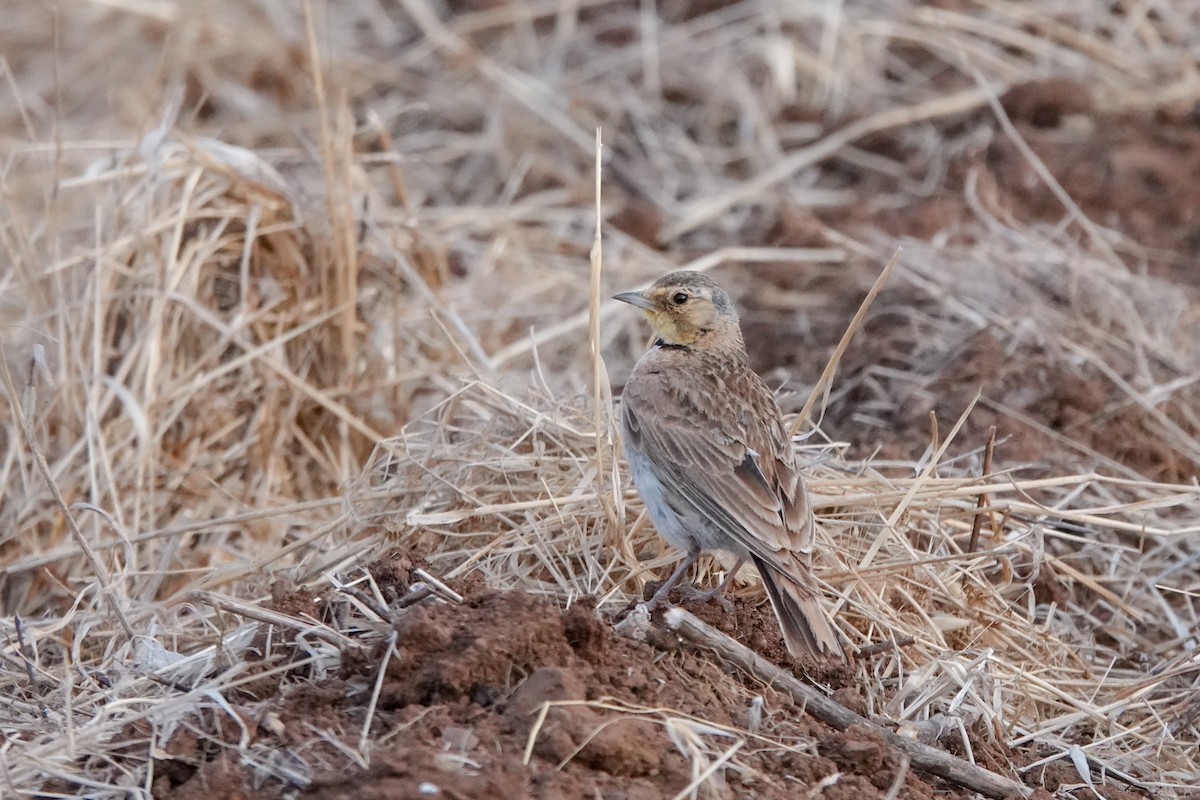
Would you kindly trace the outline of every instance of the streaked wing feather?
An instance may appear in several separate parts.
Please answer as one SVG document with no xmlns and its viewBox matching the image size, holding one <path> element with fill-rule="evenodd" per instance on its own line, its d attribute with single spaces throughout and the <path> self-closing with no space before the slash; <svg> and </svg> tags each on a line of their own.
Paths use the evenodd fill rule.
<svg viewBox="0 0 1200 800">
<path fill-rule="evenodd" d="M 745 442 L 721 432 L 720 428 L 687 423 L 681 418 L 638 414 L 636 423 L 642 448 L 662 475 L 690 502 L 746 550 L 773 564 L 778 564 L 781 549 L 805 554 L 811 550 L 811 527 L 803 515 L 794 515 L 799 498 L 799 511 L 805 511 L 802 494 L 797 498 L 797 484 L 790 465 L 779 460 L 774 454 L 768 459 Z M 793 497 L 782 497 L 770 483 L 769 472 L 781 484 L 778 478 L 789 477 L 788 493 Z"/>
</svg>

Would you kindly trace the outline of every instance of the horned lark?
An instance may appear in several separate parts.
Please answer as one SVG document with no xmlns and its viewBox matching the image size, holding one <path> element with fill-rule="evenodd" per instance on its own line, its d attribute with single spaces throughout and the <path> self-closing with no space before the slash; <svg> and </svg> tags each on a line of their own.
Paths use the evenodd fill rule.
<svg viewBox="0 0 1200 800">
<path fill-rule="evenodd" d="M 660 536 L 687 555 L 649 603 L 657 606 L 703 551 L 723 550 L 740 559 L 718 593 L 746 560 L 758 568 L 790 653 L 844 659 L 841 643 L 819 603 L 811 568 L 814 533 L 813 516 L 777 402 L 766 384 L 749 366 L 738 317 L 729 296 L 711 278 L 693 271 L 677 271 L 664 276 L 644 291 L 619 294 L 613 298 L 640 308 L 648 319 L 657 338 L 637 363 L 624 390 L 619 419 L 632 479 Z"/>
</svg>

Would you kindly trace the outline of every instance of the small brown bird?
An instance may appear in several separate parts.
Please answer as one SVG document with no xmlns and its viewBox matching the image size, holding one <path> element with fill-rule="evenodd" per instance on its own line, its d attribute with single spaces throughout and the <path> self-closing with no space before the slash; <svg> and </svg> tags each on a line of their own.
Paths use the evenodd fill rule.
<svg viewBox="0 0 1200 800">
<path fill-rule="evenodd" d="M 645 291 L 620 293 L 613 298 L 640 308 L 648 319 L 657 338 L 637 363 L 624 389 L 619 420 L 632 479 L 659 534 L 687 556 L 649 602 L 652 607 L 665 600 L 669 591 L 703 551 L 724 550 L 740 560 L 714 594 L 720 594 L 744 561 L 749 560 L 758 568 L 790 653 L 845 660 L 841 643 L 817 598 L 818 589 L 811 573 L 814 519 L 777 402 L 767 385 L 749 366 L 738 316 L 727 293 L 711 278 L 693 271 L 676 271 L 661 278 Z"/>
</svg>

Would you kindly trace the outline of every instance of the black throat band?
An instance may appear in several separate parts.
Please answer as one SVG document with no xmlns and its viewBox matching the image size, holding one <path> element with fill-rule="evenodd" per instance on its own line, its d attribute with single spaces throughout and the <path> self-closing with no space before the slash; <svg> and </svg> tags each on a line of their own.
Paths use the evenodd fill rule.
<svg viewBox="0 0 1200 800">
<path fill-rule="evenodd" d="M 668 344 L 661 338 L 657 338 L 654 343 L 654 347 L 665 349 L 684 350 L 688 349 L 687 345 L 679 344 Z"/>
</svg>

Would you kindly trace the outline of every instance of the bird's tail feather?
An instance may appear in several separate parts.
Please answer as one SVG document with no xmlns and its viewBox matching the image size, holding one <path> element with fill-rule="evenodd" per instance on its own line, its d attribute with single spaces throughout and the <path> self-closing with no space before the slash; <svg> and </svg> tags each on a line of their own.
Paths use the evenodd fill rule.
<svg viewBox="0 0 1200 800">
<path fill-rule="evenodd" d="M 808 581 L 801 581 L 769 566 L 759 559 L 754 557 L 754 562 L 760 573 L 788 649 L 793 656 L 805 655 L 840 661 L 845 661 L 845 654 L 840 640 L 818 600 L 816 589 L 810 577 Z"/>
</svg>

